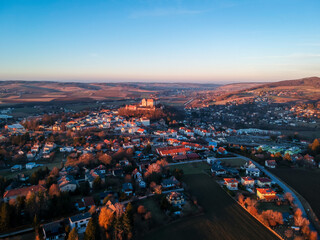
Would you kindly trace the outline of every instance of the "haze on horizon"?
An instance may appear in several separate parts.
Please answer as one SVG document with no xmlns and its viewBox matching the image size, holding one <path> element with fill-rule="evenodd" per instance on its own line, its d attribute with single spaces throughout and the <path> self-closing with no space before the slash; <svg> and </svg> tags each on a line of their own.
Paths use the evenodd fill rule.
<svg viewBox="0 0 320 240">
<path fill-rule="evenodd" d="M 38 80 L 71 81 L 165 81 L 178 82 L 185 81 L 202 82 L 273 81 L 314 76 L 320 76 L 320 0 L 243 0 L 239 1 L 225 0 L 134 0 L 109 1 L 95 0 L 90 1 L 80 0 L 0 0 L 0 80 Z"/>
</svg>

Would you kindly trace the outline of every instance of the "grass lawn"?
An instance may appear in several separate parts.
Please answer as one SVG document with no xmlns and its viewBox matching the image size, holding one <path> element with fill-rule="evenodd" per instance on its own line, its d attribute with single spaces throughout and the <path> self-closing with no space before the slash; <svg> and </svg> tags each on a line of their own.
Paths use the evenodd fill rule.
<svg viewBox="0 0 320 240">
<path fill-rule="evenodd" d="M 186 174 L 192 174 L 203 173 L 205 171 L 210 170 L 210 166 L 206 163 L 202 162 L 197 162 L 199 163 L 190 163 L 175 165 L 170 166 L 170 169 L 182 169 L 185 175 Z"/>
<path fill-rule="evenodd" d="M 161 225 L 167 222 L 168 218 L 162 210 L 161 210 L 159 205 L 156 199 L 152 198 L 148 198 L 141 201 L 139 201 L 139 205 L 143 205 L 147 210 L 148 211 L 150 211 L 152 215 L 152 218 L 155 222 L 155 224 L 160 225 Z"/>
<path fill-rule="evenodd" d="M 281 212 L 286 212 L 290 213 L 291 212 L 290 207 L 289 205 L 283 205 L 279 206 L 274 203 L 270 202 L 260 202 L 258 205 L 258 209 L 263 211 L 267 210 L 271 210 Z"/>
<path fill-rule="evenodd" d="M 177 240 L 212 239 L 226 239 L 230 240 L 247 239 L 267 239 L 265 240 L 278 239 L 274 235 L 259 222 L 243 209 L 209 176 L 201 173 L 202 174 L 188 174 L 184 176 L 183 181 L 189 186 L 191 194 L 197 198 L 199 205 L 204 208 L 204 215 L 191 217 L 157 228 L 145 235 L 142 239 L 150 240 L 171 239 Z"/>
<path fill-rule="evenodd" d="M 229 158 L 227 159 L 219 159 L 221 162 L 227 165 L 229 165 L 233 167 L 238 167 L 242 166 L 247 162 L 244 159 L 240 158 Z"/>
</svg>

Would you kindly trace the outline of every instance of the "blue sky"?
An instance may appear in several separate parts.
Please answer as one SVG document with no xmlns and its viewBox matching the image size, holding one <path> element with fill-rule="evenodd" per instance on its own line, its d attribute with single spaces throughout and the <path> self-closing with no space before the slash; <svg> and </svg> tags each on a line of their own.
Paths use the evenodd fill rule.
<svg viewBox="0 0 320 240">
<path fill-rule="evenodd" d="M 262 81 L 271 81 L 320 75 L 320 0 L 314 0 L 184 0 L 103 0 L 0 0 L 0 80 L 21 79 L 25 80 L 98 81 L 169 81 L 212 82 Z"/>
</svg>

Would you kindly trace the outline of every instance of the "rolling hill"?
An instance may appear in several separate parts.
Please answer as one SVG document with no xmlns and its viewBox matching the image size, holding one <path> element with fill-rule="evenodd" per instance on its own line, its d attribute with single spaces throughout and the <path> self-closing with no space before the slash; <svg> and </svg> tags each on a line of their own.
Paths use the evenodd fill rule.
<svg viewBox="0 0 320 240">
<path fill-rule="evenodd" d="M 0 104 L 34 103 L 39 102 L 68 101 L 81 101 L 82 99 L 95 100 L 110 100 L 131 99 L 145 97 L 155 96 L 159 97 L 164 96 L 169 97 L 167 96 L 175 97 L 180 92 L 184 93 L 190 91 L 198 91 L 208 89 L 212 90 L 220 85 L 214 84 L 204 84 L 182 83 L 146 83 L 142 82 L 132 83 L 90 83 L 68 82 L 31 81 L 0 81 Z"/>
<path fill-rule="evenodd" d="M 226 102 L 237 101 L 244 99 L 264 98 L 268 98 L 272 102 L 278 103 L 297 102 L 320 101 L 320 77 L 309 77 L 311 78 L 306 78 L 294 80 L 288 80 L 263 84 L 259 84 L 255 86 L 240 90 L 232 91 L 226 91 L 218 96 L 214 100 L 216 104 L 225 104 Z"/>
</svg>

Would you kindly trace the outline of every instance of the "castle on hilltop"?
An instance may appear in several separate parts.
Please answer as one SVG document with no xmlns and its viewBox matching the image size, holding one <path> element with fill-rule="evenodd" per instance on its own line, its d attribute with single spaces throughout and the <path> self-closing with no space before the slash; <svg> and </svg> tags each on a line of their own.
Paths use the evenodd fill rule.
<svg viewBox="0 0 320 240">
<path fill-rule="evenodd" d="M 156 106 L 158 103 L 159 105 L 159 101 L 155 99 L 147 99 L 143 98 L 141 102 L 141 105 L 139 106 L 143 107 L 147 107 L 152 108 Z"/>
<path fill-rule="evenodd" d="M 140 104 L 141 105 L 126 105 L 126 107 L 124 107 L 128 110 L 135 111 L 154 111 L 156 109 L 156 105 L 160 104 L 159 103 L 159 100 L 150 98 L 150 99 L 143 98 Z"/>
</svg>

